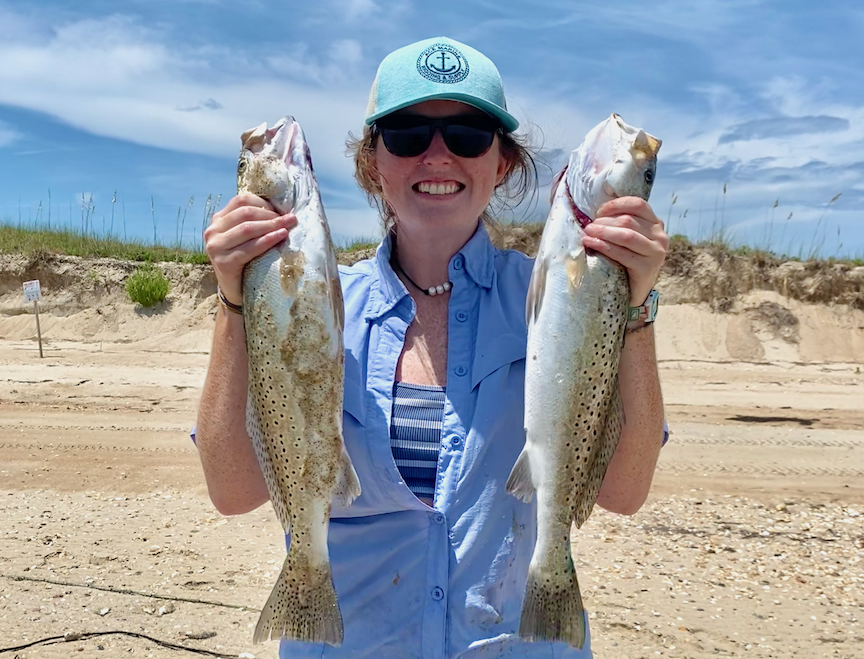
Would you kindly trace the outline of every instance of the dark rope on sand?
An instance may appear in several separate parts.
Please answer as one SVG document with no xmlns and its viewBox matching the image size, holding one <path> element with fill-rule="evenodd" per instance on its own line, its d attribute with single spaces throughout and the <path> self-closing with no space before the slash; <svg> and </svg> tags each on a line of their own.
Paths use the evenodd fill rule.
<svg viewBox="0 0 864 659">
<path fill-rule="evenodd" d="M 68 582 L 43 578 L 0 573 L 0 577 L 9 579 L 15 581 L 27 581 L 47 583 L 55 585 L 72 587 L 93 589 L 112 593 L 121 594 L 133 595 L 157 599 L 191 603 L 208 605 L 247 611 L 254 611 L 256 607 L 251 607 L 224 603 L 193 598 L 187 598 L 164 595 L 152 594 L 144 592 L 127 589 L 115 588 L 92 584 Z"/>
<path fill-rule="evenodd" d="M 164 647 L 175 650 L 180 650 L 218 658 L 231 659 L 239 659 L 239 655 L 222 653 L 180 645 L 165 641 L 143 634 L 119 630 L 115 631 L 76 633 L 68 633 L 62 636 L 48 637 L 22 645 L 13 647 L 0 648 L 0 654 L 26 649 L 40 644 L 53 645 L 53 644 L 86 640 L 100 636 L 118 634 L 144 639 Z"/>
</svg>

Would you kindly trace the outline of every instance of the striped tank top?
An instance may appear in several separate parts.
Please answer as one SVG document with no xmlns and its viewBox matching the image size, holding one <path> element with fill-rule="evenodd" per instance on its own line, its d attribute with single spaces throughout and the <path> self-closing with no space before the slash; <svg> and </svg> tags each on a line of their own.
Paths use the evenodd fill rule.
<svg viewBox="0 0 864 659">
<path fill-rule="evenodd" d="M 434 498 L 441 438 L 445 392 L 443 387 L 395 382 L 390 429 L 390 441 L 393 457 L 400 474 L 412 493 L 419 498 Z"/>
</svg>

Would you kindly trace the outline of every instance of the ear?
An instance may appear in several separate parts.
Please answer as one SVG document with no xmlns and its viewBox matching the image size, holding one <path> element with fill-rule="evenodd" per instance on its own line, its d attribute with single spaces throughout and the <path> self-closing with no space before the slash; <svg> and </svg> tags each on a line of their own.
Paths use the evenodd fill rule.
<svg viewBox="0 0 864 659">
<path fill-rule="evenodd" d="M 512 165 L 505 156 L 499 145 L 499 159 L 496 174 L 496 180 L 495 187 L 498 187 L 512 170 Z"/>
</svg>

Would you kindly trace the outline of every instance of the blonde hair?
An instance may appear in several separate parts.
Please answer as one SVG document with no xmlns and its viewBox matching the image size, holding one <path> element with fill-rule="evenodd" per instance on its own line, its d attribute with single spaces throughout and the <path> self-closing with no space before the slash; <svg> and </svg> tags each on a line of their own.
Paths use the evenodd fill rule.
<svg viewBox="0 0 864 659">
<path fill-rule="evenodd" d="M 536 153 L 529 145 L 528 136 L 498 132 L 499 147 L 508 165 L 505 175 L 496 187 L 489 204 L 480 217 L 488 228 L 497 228 L 498 218 L 504 212 L 511 211 L 526 200 L 533 201 L 536 195 L 538 184 L 537 166 L 535 161 Z M 377 208 L 385 234 L 395 230 L 397 218 L 394 211 L 384 197 L 376 166 L 375 151 L 378 132 L 374 126 L 364 126 L 361 137 L 350 134 L 346 141 L 347 153 L 353 157 L 355 168 L 354 176 L 360 188 L 364 191 L 371 206 Z"/>
</svg>

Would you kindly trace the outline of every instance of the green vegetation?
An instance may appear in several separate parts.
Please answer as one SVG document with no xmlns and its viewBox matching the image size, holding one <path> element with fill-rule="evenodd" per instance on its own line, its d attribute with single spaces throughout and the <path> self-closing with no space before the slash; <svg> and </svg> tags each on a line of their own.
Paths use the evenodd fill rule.
<svg viewBox="0 0 864 659">
<path fill-rule="evenodd" d="M 730 255 L 767 260 L 773 260 L 778 262 L 787 261 L 818 261 L 830 264 L 842 264 L 854 267 L 864 266 L 864 257 L 837 258 L 835 257 L 821 258 L 811 255 L 802 255 L 803 252 L 796 255 L 780 254 L 769 249 L 763 249 L 745 245 L 737 245 L 728 240 L 728 233 L 725 240 L 720 240 L 716 236 L 710 239 L 694 242 L 684 235 L 676 234 L 670 237 L 670 243 L 668 253 L 690 247 L 700 248 L 707 246 L 711 246 L 720 251 Z"/>
<path fill-rule="evenodd" d="M 62 230 L 53 230 L 34 228 L 18 228 L 6 225 L 0 225 L 0 253 L 20 253 L 28 256 L 38 253 L 51 253 L 87 257 L 113 258 L 125 260 L 149 262 L 169 261 L 196 264 L 210 263 L 204 251 L 174 248 L 156 245 L 146 245 L 140 242 L 122 241 L 116 238 L 101 238 L 68 229 Z"/>
<path fill-rule="evenodd" d="M 163 261 L 196 264 L 209 264 L 209 258 L 203 250 L 145 244 L 141 242 L 121 240 L 117 238 L 106 238 L 83 234 L 79 231 L 70 229 L 21 228 L 8 225 L 0 224 L 0 253 L 16 253 L 28 256 L 38 253 L 50 253 L 83 257 L 108 258 L 154 263 Z M 376 247 L 381 240 L 371 237 L 364 237 L 335 248 L 340 252 L 349 252 Z"/>
<path fill-rule="evenodd" d="M 166 297 L 169 290 L 169 282 L 165 275 L 151 263 L 145 263 L 126 280 L 125 288 L 132 301 L 139 304 L 143 307 L 147 308 L 163 301 Z"/>
</svg>

